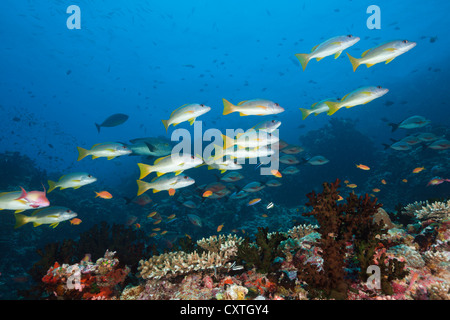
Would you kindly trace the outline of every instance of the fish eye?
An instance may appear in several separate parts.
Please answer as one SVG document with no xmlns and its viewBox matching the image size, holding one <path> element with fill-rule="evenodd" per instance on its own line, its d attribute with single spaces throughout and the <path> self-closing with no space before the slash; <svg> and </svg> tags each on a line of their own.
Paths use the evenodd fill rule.
<svg viewBox="0 0 450 320">
<path fill-rule="evenodd" d="M 201 108 L 202 107 L 206 106 L 204 104 L 200 104 Z"/>
<path fill-rule="evenodd" d="M 352 38 L 352 35 L 350 34 L 348 35 L 347 36 L 347 37 Z"/>
<path fill-rule="evenodd" d="M 191 154 L 191 159 L 195 159 L 196 158 L 192 155 Z"/>
<path fill-rule="evenodd" d="M 277 103 L 275 103 L 275 106 L 279 106 L 279 104 Z"/>
<path fill-rule="evenodd" d="M 377 86 L 378 90 L 379 89 L 383 88 L 381 86 Z"/>
<path fill-rule="evenodd" d="M 68 210 L 65 211 L 68 213 L 70 213 L 72 211 L 68 209 Z"/>
<path fill-rule="evenodd" d="M 272 120 L 272 123 L 275 123 L 275 120 Z"/>
<path fill-rule="evenodd" d="M 404 40 L 401 42 L 405 43 L 408 43 L 408 40 Z"/>
<path fill-rule="evenodd" d="M 93 177 L 91 176 L 93 175 L 88 175 L 89 178 Z"/>
<path fill-rule="evenodd" d="M 186 176 L 184 176 L 184 179 L 188 179 L 188 177 Z"/>
</svg>

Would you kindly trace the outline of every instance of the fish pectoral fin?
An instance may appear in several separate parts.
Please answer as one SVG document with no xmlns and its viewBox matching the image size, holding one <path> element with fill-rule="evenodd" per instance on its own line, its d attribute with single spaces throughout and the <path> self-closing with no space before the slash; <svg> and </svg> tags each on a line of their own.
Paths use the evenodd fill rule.
<svg viewBox="0 0 450 320">
<path fill-rule="evenodd" d="M 367 68 L 369 68 L 375 64 L 366 64 Z"/>
<path fill-rule="evenodd" d="M 395 57 L 387 60 L 386 61 L 385 65 L 386 64 L 387 64 L 391 62 L 391 61 L 395 59 Z"/>
<path fill-rule="evenodd" d="M 17 210 L 13 213 L 20 213 L 26 210 Z M 3 209 L 2 208 L 2 210 L 3 210 Z"/>
<path fill-rule="evenodd" d="M 50 227 L 56 228 L 59 224 L 59 222 L 51 224 L 50 223 Z"/>
<path fill-rule="evenodd" d="M 73 187 L 73 189 L 77 189 L 81 187 L 82 186 L 77 186 Z"/>
<path fill-rule="evenodd" d="M 180 171 L 175 171 L 175 175 L 178 175 L 182 173 L 184 171 L 182 170 L 178 170 Z"/>
<path fill-rule="evenodd" d="M 153 193 L 161 192 L 160 191 L 160 190 L 153 189 Z"/>
<path fill-rule="evenodd" d="M 221 174 L 222 174 L 228 170 L 220 170 Z"/>
<path fill-rule="evenodd" d="M 157 177 L 159 177 L 165 174 L 166 173 L 160 172 L 156 172 Z"/>
<path fill-rule="evenodd" d="M 335 56 L 335 60 L 336 59 L 341 55 L 342 51 L 343 50 L 336 52 Z"/>
<path fill-rule="evenodd" d="M 92 159 L 96 159 L 100 157 L 92 155 Z"/>
<path fill-rule="evenodd" d="M 108 159 L 106 160 L 111 160 L 115 158 L 115 156 L 111 156 L 106 158 Z"/>
<path fill-rule="evenodd" d="M 316 61 L 319 61 L 323 59 L 325 57 L 320 57 L 316 58 Z"/>
<path fill-rule="evenodd" d="M 33 225 L 33 227 L 37 227 L 41 225 L 40 223 L 34 222 Z"/>
<path fill-rule="evenodd" d="M 192 118 L 188 120 L 191 126 L 192 125 L 193 125 L 196 119 L 197 118 Z"/>
</svg>

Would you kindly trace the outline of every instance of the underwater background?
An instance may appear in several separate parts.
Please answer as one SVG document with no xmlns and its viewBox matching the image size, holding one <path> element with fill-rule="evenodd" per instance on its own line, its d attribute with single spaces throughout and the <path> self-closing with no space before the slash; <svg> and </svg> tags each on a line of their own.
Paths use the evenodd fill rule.
<svg viewBox="0 0 450 320">
<path fill-rule="evenodd" d="M 49 189 L 48 180 L 55 181 L 72 172 L 87 172 L 97 178 L 95 182 L 77 189 L 54 190 L 46 195 L 52 205 L 71 208 L 82 222 L 62 222 L 54 228 L 44 225 L 35 227 L 30 223 L 16 229 L 14 210 L 0 210 L 0 299 L 36 299 L 49 297 L 38 290 L 31 292 L 57 258 L 71 265 L 91 253 L 93 261 L 102 257 L 106 249 L 124 253 L 119 259 L 126 260 L 131 269 L 127 283 L 138 285 L 137 264 L 140 259 L 181 247 L 179 240 L 193 241 L 219 234 L 234 234 L 253 239 L 261 226 L 271 232 L 282 232 L 301 224 L 317 223 L 313 217 L 301 215 L 307 211 L 308 192 L 322 192 L 322 184 L 340 179 L 340 196 L 373 194 L 394 223 L 406 225 L 413 222 L 400 216 L 403 207 L 416 201 L 446 201 L 450 194 L 450 145 L 438 149 L 430 148 L 431 142 L 415 139 L 405 151 L 387 147 L 406 137 L 416 138 L 423 133 L 430 133 L 438 140 L 450 141 L 450 66 L 448 59 L 450 44 L 447 19 L 450 3 L 445 1 L 282 1 L 81 1 L 45 1 L 5 0 L 0 15 L 0 58 L 0 192 Z M 129 145 L 132 139 L 152 137 L 162 144 L 170 142 L 173 126 L 166 131 L 161 121 L 168 118 L 174 110 L 189 102 L 210 106 L 211 110 L 196 119 L 204 131 L 210 128 L 247 130 L 262 121 L 280 120 L 279 138 L 290 146 L 301 147 L 295 151 L 297 174 L 282 173 L 290 164 L 280 163 L 281 178 L 261 175 L 255 164 L 245 164 L 240 171 L 244 179 L 223 185 L 229 192 L 221 199 L 204 197 L 205 185 L 217 182 L 225 173 L 202 166 L 184 171 L 196 183 L 178 190 L 172 197 L 165 191 L 154 193 L 147 191 L 150 203 L 135 203 L 140 172 L 137 163 L 152 164 L 158 157 L 149 158 L 140 155 L 78 160 L 77 147 L 89 149 L 95 144 L 113 141 Z M 366 104 L 340 110 L 331 116 L 324 113 L 303 119 L 300 109 L 327 98 L 342 98 L 355 89 L 367 86 L 381 86 L 390 90 L 387 94 Z M 355 57 L 383 42 L 406 39 L 417 43 L 416 47 L 387 64 L 381 63 L 371 67 L 361 66 L 354 72 L 346 52 Z M 320 61 L 311 60 L 304 71 L 295 54 L 310 52 L 313 47 L 332 37 L 350 34 L 361 40 L 347 49 L 337 58 L 327 57 Z M 260 98 L 274 101 L 284 108 L 283 113 L 260 116 L 223 115 L 223 98 L 235 103 Z M 420 116 L 429 121 L 426 126 L 393 130 L 392 123 L 397 124 L 412 116 Z M 369 29 L 367 8 L 374 3 L 381 9 L 381 29 Z M 69 29 L 66 23 L 72 13 L 65 12 L 70 5 L 78 5 L 81 13 L 81 29 Z M 232 197 L 250 182 L 258 182 L 264 188 L 239 200 Z M 114 114 L 127 114 L 125 122 L 98 130 L 95 126 Z M 323 165 L 312 165 L 306 162 L 319 154 L 330 161 Z M 194 125 L 184 122 L 175 127 L 187 129 L 194 137 Z M 113 198 L 95 196 L 99 191 L 108 191 Z M 282 184 L 275 187 L 266 184 L 273 178 Z M 428 184 L 433 178 L 444 179 L 440 184 Z M 360 170 L 359 163 L 368 166 L 370 170 Z M 63 246 L 71 249 L 61 254 Z M 203 147 L 211 143 L 203 140 Z"/>
</svg>

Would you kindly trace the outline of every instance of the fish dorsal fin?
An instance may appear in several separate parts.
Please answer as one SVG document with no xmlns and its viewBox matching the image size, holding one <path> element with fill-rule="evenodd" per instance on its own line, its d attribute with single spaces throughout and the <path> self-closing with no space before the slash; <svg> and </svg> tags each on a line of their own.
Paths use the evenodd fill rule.
<svg viewBox="0 0 450 320">
<path fill-rule="evenodd" d="M 342 101 L 344 101 L 349 95 L 350 94 L 346 94 L 341 100 Z"/>
<path fill-rule="evenodd" d="M 153 193 L 161 192 L 160 191 L 160 190 L 153 189 Z"/>
<path fill-rule="evenodd" d="M 157 176 L 155 177 L 150 181 L 153 182 L 160 176 Z"/>
<path fill-rule="evenodd" d="M 311 52 L 315 51 L 319 45 L 317 45 L 315 46 L 311 49 Z"/>
<path fill-rule="evenodd" d="M 156 159 L 153 165 L 156 165 L 157 164 L 162 160 L 172 155 L 167 155 L 169 156 L 166 156 Z"/>
<path fill-rule="evenodd" d="M 37 209 L 39 210 L 34 210 L 32 214 L 30 215 L 33 216 L 34 216 L 43 210 L 44 209 Z"/>
<path fill-rule="evenodd" d="M 317 102 L 313 104 L 312 103 L 311 108 L 313 108 L 316 104 L 317 106 Z"/>
<path fill-rule="evenodd" d="M 361 56 L 362 57 L 366 56 L 369 51 L 371 51 L 371 49 L 367 49 L 369 50 L 364 51 Z"/>
<path fill-rule="evenodd" d="M 182 108 L 188 105 L 189 104 L 183 104 L 183 105 L 177 108 L 171 113 L 170 117 L 171 117 L 178 111 Z"/>
<path fill-rule="evenodd" d="M 41 225 L 42 224 L 38 223 L 34 222 L 33 225 L 35 227 L 37 227 Z"/>
<path fill-rule="evenodd" d="M 61 181 L 63 179 L 65 179 L 63 178 L 67 175 L 64 175 L 60 177 L 59 181 Z"/>
<path fill-rule="evenodd" d="M 320 57 L 316 58 L 316 61 L 319 61 L 323 59 L 325 57 Z"/>
<path fill-rule="evenodd" d="M 99 146 L 103 144 L 104 143 L 96 143 L 98 144 L 94 144 L 91 148 L 92 149 Z"/>
<path fill-rule="evenodd" d="M 236 105 L 240 106 L 248 101 L 249 100 L 245 100 L 240 102 Z"/>
</svg>

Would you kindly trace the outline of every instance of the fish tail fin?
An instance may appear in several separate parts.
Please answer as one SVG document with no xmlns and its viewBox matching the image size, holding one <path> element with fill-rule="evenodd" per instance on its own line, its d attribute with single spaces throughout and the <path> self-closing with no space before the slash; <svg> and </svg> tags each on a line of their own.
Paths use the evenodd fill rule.
<svg viewBox="0 0 450 320">
<path fill-rule="evenodd" d="M 357 68 L 358 68 L 360 64 L 360 60 L 351 56 L 348 52 L 346 52 L 352 65 L 353 69 L 354 73 L 355 72 Z"/>
<path fill-rule="evenodd" d="M 99 197 L 100 195 L 98 192 L 94 191 L 96 195 L 95 198 Z"/>
<path fill-rule="evenodd" d="M 95 125 L 98 131 L 99 134 L 100 132 L 101 125 L 100 125 L 96 123 L 95 124 Z"/>
<path fill-rule="evenodd" d="M 329 111 L 327 113 L 328 115 L 332 115 L 337 111 L 338 111 L 340 107 L 340 103 L 339 102 L 325 101 L 325 104 L 329 107 Z"/>
<path fill-rule="evenodd" d="M 14 214 L 16 221 L 14 228 L 18 228 L 29 222 L 29 217 L 25 215 L 17 213 L 14 213 Z"/>
<path fill-rule="evenodd" d="M 169 127 L 168 120 L 161 120 L 166 130 L 167 133 L 168 129 L 168 125 Z"/>
<path fill-rule="evenodd" d="M 47 192 L 48 193 L 49 193 L 54 190 L 57 186 L 56 187 L 56 182 L 49 180 L 48 179 L 49 188 Z"/>
<path fill-rule="evenodd" d="M 226 149 L 234 145 L 234 139 L 229 137 L 225 135 L 222 135 L 223 140 L 224 144 L 223 143 L 223 148 Z"/>
<path fill-rule="evenodd" d="M 215 144 L 214 143 L 215 154 L 213 158 L 213 162 L 214 161 L 221 159 L 223 156 L 223 149 L 219 146 Z"/>
<path fill-rule="evenodd" d="M 149 189 L 151 188 L 151 184 L 141 180 L 137 180 L 138 188 L 138 192 L 137 194 L 138 196 L 144 193 Z"/>
<path fill-rule="evenodd" d="M 391 123 L 387 124 L 392 127 L 392 131 L 390 132 L 394 132 L 398 129 L 399 125 L 400 124 Z"/>
<path fill-rule="evenodd" d="M 235 111 L 234 108 L 235 106 L 227 100 L 223 98 L 223 102 L 224 106 L 223 115 L 227 115 Z"/>
<path fill-rule="evenodd" d="M 390 145 L 386 144 L 381 144 L 384 146 L 384 150 L 388 150 L 386 149 L 390 148 Z"/>
<path fill-rule="evenodd" d="M 142 179 L 152 172 L 154 171 L 153 168 L 153 166 L 141 163 L 138 163 L 138 164 L 140 171 L 140 178 L 138 179 Z"/>
<path fill-rule="evenodd" d="M 83 149 L 85 148 L 77 147 L 79 154 L 77 161 L 79 161 L 83 159 L 85 157 L 89 155 L 89 150 Z"/>
<path fill-rule="evenodd" d="M 302 120 L 304 120 L 313 112 L 310 109 L 300 108 L 299 108 L 302 113 Z"/>
<path fill-rule="evenodd" d="M 310 59 L 310 58 L 309 54 L 295 54 L 295 55 L 301 64 L 304 72 L 308 63 Z"/>
</svg>

